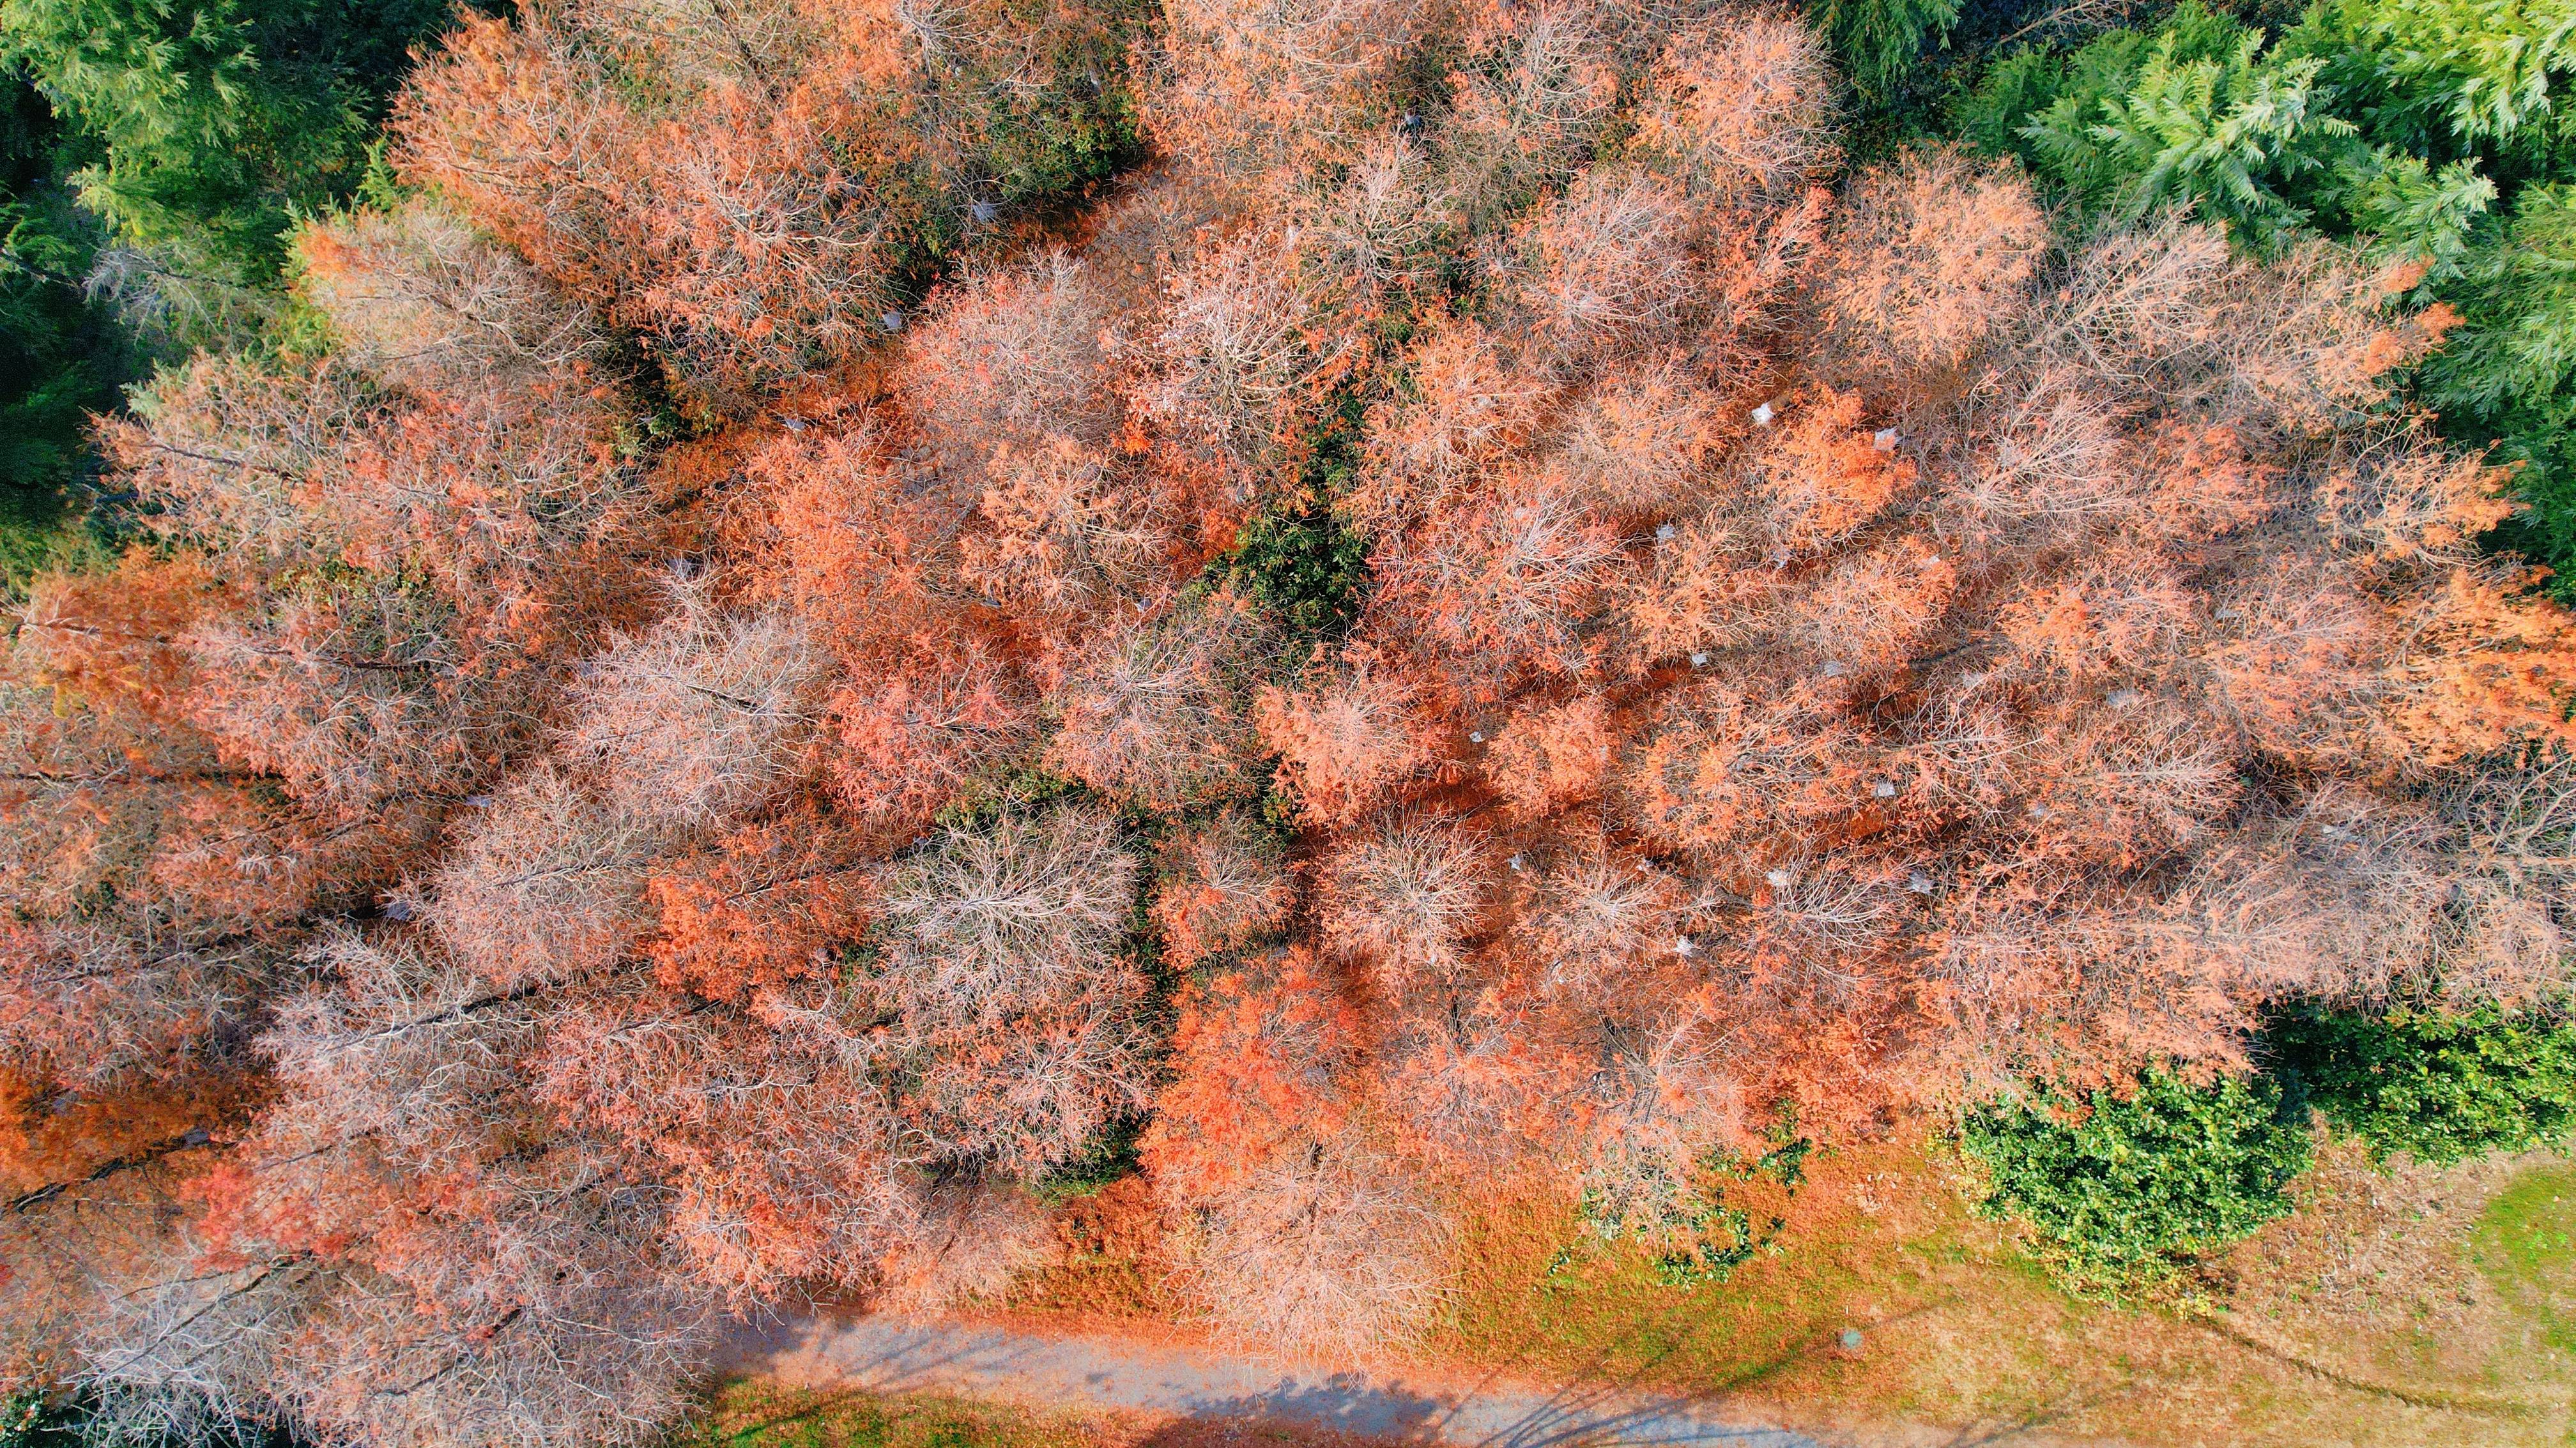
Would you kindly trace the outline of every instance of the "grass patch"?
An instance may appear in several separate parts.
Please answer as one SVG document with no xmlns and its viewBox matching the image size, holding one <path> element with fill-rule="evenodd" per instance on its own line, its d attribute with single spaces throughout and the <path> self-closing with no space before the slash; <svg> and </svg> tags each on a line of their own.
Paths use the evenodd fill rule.
<svg viewBox="0 0 2576 1448">
<path fill-rule="evenodd" d="M 2009 1355 L 1978 1374 L 1917 1373 L 1939 1361 L 1910 1340 L 1913 1325 L 1960 1299 L 1960 1272 L 1974 1263 L 1982 1296 L 2007 1302 L 2015 1315 L 2054 1320 L 2072 1308 L 2037 1271 L 2012 1253 L 1998 1228 L 1976 1219 L 1929 1155 L 1914 1148 L 1878 1147 L 1811 1154 L 1798 1192 L 1778 1198 L 1770 1251 L 1746 1257 L 1725 1280 L 1676 1284 L 1649 1243 L 1626 1244 L 1564 1261 L 1564 1247 L 1588 1235 L 1578 1204 L 1535 1197 L 1506 1204 L 1469 1224 L 1467 1278 L 1441 1344 L 1455 1357 L 1539 1379 L 1601 1377 L 1695 1391 L 1735 1391 L 1782 1399 L 1844 1404 L 1876 1414 L 1962 1422 L 2009 1413 L 2021 1406 L 2004 1385 L 2048 1377 L 2050 1357 L 2038 1341 L 2016 1344 L 1989 1337 L 1980 1350 L 2010 1347 Z"/>
<path fill-rule="evenodd" d="M 1091 1442 L 1078 1423 L 1048 1419 L 1008 1406 L 937 1396 L 882 1396 L 860 1393 L 811 1391 L 743 1380 L 721 1386 L 700 1420 L 675 1439 L 675 1448 L 1035 1448 Z"/>
<path fill-rule="evenodd" d="M 1330 1434 L 1307 1434 L 1276 1425 L 1202 1422 L 1159 1415 L 1037 1410 L 937 1394 L 883 1394 L 803 1389 L 758 1379 L 737 1379 L 718 1386 L 698 1420 L 671 1440 L 671 1448 L 1288 1448 L 1292 1445 L 1326 1448 L 1355 1441 Z"/>
<path fill-rule="evenodd" d="M 2562 1164 L 2526 1169 L 2480 1213 L 2472 1240 L 2471 1260 L 2519 1320 L 2521 1341 L 2510 1345 L 2543 1360 L 2535 1366 L 2572 1377 L 2571 1366 L 2576 1366 L 2576 1166 Z"/>
<path fill-rule="evenodd" d="M 1831 1438 L 1853 1425 L 1917 1424 L 1981 1441 L 2100 1439 L 2156 1448 L 2224 1443 L 2233 1448 L 2416 1448 L 2426 1443 L 2567 1448 L 2576 1411 L 2576 1167 L 2561 1159 L 2382 1166 L 2364 1141 L 2331 1136 L 2291 1188 L 2291 1209 L 2227 1251 L 2186 1269 L 2214 1313 L 2080 1299 L 2054 1282 L 2019 1225 L 1978 1216 L 1969 1174 L 1940 1142 L 1894 1142 L 1809 1153 L 1797 1189 L 1764 1199 L 1759 1217 L 1780 1224 L 1724 1281 L 1673 1282 L 1650 1239 L 1603 1241 L 1571 1194 L 1534 1190 L 1461 1203 L 1459 1288 L 1420 1356 L 1461 1378 L 1748 1396 L 1758 1412 Z M 1031 1319 L 1061 1314 L 1094 1328 L 1175 1313 L 1160 1221 L 1136 1177 L 1060 1208 L 1063 1262 L 1014 1296 L 1013 1310 Z"/>
<path fill-rule="evenodd" d="M 1466 1281 L 1434 1346 L 1457 1365 L 1542 1383 L 1608 1380 L 1648 1389 L 1748 1394 L 1793 1423 L 1906 1422 L 2008 1438 L 2013 1432 L 2150 1445 L 2525 1445 L 2566 1444 L 2576 1369 L 2566 1338 L 2576 1286 L 2576 1170 L 2517 1177 L 2493 1161 L 2386 1177 L 2356 1143 L 2297 1184 L 2295 1208 L 2236 1249 L 2199 1266 L 2201 1289 L 2228 1310 L 2225 1324 L 2176 1309 L 2080 1299 L 2055 1285 L 2014 1226 L 1974 1215 L 1969 1183 L 1936 1145 L 1889 1144 L 1814 1154 L 1775 1239 L 1779 1250 L 1747 1259 L 1726 1282 L 1667 1287 L 1646 1249 L 1592 1253 L 1551 1279 L 1548 1267 L 1583 1228 L 1575 1202 L 1536 1196 L 1483 1209 L 1465 1230 Z"/>
</svg>

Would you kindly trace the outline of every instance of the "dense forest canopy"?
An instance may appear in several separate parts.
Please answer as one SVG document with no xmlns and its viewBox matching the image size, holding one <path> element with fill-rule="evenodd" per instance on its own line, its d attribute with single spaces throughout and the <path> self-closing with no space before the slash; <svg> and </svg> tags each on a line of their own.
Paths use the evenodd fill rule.
<svg viewBox="0 0 2576 1448">
<path fill-rule="evenodd" d="M 317 1440 L 426 1445 L 642 1442 L 673 1419 L 729 1316 L 815 1294 L 926 1308 L 998 1288 L 1046 1250 L 1045 1197 L 1132 1152 L 1209 1317 L 1322 1350 L 1400 1343 L 1438 1307 L 1457 1202 L 1501 1180 L 1561 1190 L 1606 1234 L 1672 1235 L 1707 1167 L 1939 1121 L 2050 1171 L 1986 1102 L 2124 1102 L 2142 1113 L 2280 1098 L 2239 1085 L 2289 1012 L 2395 1021 L 2369 1038 L 2311 1028 L 2330 1112 L 2360 1050 L 2412 1061 L 2473 1028 L 2548 1041 L 2569 996 L 2571 621 L 2510 541 L 2560 374 L 2492 383 L 2516 241 L 2473 217 L 2401 234 L 2371 200 L 2487 164 L 2537 219 L 2554 49 L 2437 117 L 2392 62 L 2369 130 L 2287 115 L 2335 66 L 2322 33 L 2395 47 L 2408 5 L 2326 11 L 2277 39 L 2204 13 L 1988 69 L 1964 143 L 1864 144 L 1852 112 L 1947 16 L 1856 6 L 1805 17 L 1716 4 L 1204 0 L 553 0 L 242 50 L 227 38 L 324 14 L 6 2 L 9 42 L 61 119 L 124 106 L 78 179 L 93 244 L 222 266 L 264 319 L 159 367 L 98 425 L 105 540 L 31 574 L 0 679 L 0 1091 L 10 1172 L 6 1381 L 77 1400 L 102 1438 L 213 1437 L 280 1421 Z M 2248 91 L 2188 164 L 2086 116 Z M 434 31 L 370 141 L 355 52 Z M 2545 1139 L 2553 1118 L 2480 1124 L 2479 1143 Z M 91 8 L 149 16 L 155 35 L 82 27 Z M 132 44 L 150 65 L 55 55 Z"/>
</svg>

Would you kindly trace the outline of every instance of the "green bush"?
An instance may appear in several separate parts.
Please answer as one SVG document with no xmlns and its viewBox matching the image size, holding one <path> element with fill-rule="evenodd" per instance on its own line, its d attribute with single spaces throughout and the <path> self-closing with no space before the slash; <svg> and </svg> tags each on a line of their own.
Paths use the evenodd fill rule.
<svg viewBox="0 0 2576 1448">
<path fill-rule="evenodd" d="M 0 1448 L 37 1448 L 55 1436 L 54 1414 L 42 1392 L 31 1388 L 23 1388 L 0 1397 Z"/>
<path fill-rule="evenodd" d="M 1929 45 L 1945 41 L 1960 16 L 1960 0 L 1810 0 L 1809 15 L 1865 98 L 1883 99 L 1895 90 Z"/>
<path fill-rule="evenodd" d="M 2492 1006 L 2465 1013 L 2400 1010 L 2381 1016 L 2303 1011 L 2274 1020 L 2264 1038 L 2276 1072 L 2294 1081 L 2336 1128 L 2363 1137 L 2381 1157 L 2401 1152 L 2426 1163 L 2447 1164 L 2492 1151 L 2516 1151 L 2563 1143 L 2576 1123 L 2576 1023 L 2507 1015 Z"/>
<path fill-rule="evenodd" d="M 254 1421 L 208 1415 L 196 1419 L 185 1429 L 123 1421 L 110 1417 L 94 1394 L 50 1391 L 40 1386 L 23 1386 L 0 1397 L 0 1448 L 92 1448 L 105 1444 L 135 1445 L 139 1448 L 302 1448 L 307 1443 L 282 1419 Z"/>
<path fill-rule="evenodd" d="M 1115 0 L 1079 11 L 1098 23 L 1074 26 L 1058 40 L 1046 73 L 1055 79 L 1035 92 L 997 81 L 981 88 L 983 164 L 1001 201 L 1008 204 L 1069 196 L 1135 162 L 1144 150 L 1135 97 L 1127 87 L 1126 48 L 1142 25 L 1139 8 L 1129 0 Z"/>
<path fill-rule="evenodd" d="M 1231 550 L 1212 566 L 1212 572 L 1246 596 L 1276 611 L 1292 636 L 1306 640 L 1339 635 L 1353 620 L 1368 579 L 1366 540 L 1343 525 L 1328 499 L 1303 490 L 1278 500 L 1245 522 Z"/>
<path fill-rule="evenodd" d="M 1102 1132 L 1086 1143 L 1077 1155 L 1042 1174 L 1030 1189 L 1038 1200 L 1050 1206 L 1094 1195 L 1138 1170 L 1137 1144 L 1146 1122 L 1140 1115 L 1114 1119 Z"/>
<path fill-rule="evenodd" d="M 2312 1141 L 2303 1119 L 2271 1081 L 2228 1079 L 2202 1087 L 2160 1068 L 2143 1075 L 2126 1098 L 2102 1090 L 2079 1102 L 2045 1091 L 2024 1102 L 1994 1102 L 1970 1114 L 1959 1129 L 1960 1150 L 1984 1177 L 1983 1213 L 2025 1220 L 2033 1234 L 2035 1253 L 2062 1287 L 2080 1296 L 2117 1297 L 2166 1282 L 2194 1257 L 2217 1250 L 2289 1209 L 2285 1185 L 2311 1161 Z"/>
</svg>

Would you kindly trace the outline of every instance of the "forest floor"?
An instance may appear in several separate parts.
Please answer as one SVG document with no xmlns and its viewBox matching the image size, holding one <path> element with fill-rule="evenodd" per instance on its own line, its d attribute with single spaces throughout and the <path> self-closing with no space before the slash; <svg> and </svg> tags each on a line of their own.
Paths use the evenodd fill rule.
<svg viewBox="0 0 2576 1448">
<path fill-rule="evenodd" d="M 2085 1303 L 2056 1291 L 1999 1225 L 1975 1218 L 1937 1152 L 1895 1145 L 1816 1155 L 1798 1191 L 1743 1204 L 1782 1223 L 1771 1245 L 1718 1284 L 1664 1287 L 1641 1252 L 1585 1247 L 1569 1204 L 1540 1195 L 1486 1202 L 1459 1238 L 1464 1284 L 1439 1325 L 1403 1366 L 1360 1370 L 1261 1358 L 1194 1333 L 1136 1183 L 1067 1204 L 1058 1221 L 1067 1249 L 1058 1265 L 997 1310 L 938 1323 L 788 1323 L 775 1334 L 785 1354 L 746 1367 L 784 1373 L 727 1388 L 705 1430 L 729 1446 L 1183 1448 L 1201 1443 L 1330 1440 L 1496 1443 L 1967 1444 L 2304 1445 L 2576 1445 L 2576 1165 L 2559 1156 L 2380 1171 L 2354 1146 L 2331 1145 L 2298 1188 L 2299 1205 L 2158 1304 Z M 840 1341 L 797 1361 L 796 1344 Z"/>
</svg>

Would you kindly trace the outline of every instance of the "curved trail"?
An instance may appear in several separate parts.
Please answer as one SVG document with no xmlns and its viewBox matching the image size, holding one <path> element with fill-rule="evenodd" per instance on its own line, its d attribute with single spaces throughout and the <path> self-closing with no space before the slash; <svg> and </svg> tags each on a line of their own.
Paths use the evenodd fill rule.
<svg viewBox="0 0 2576 1448">
<path fill-rule="evenodd" d="M 1207 1419 L 1250 1419 L 1398 1442 L 1500 1448 L 1650 1448 L 1825 1448 L 1805 1433 L 1748 1421 L 1740 1410 L 1583 1384 L 1546 1392 L 1494 1385 L 1464 1387 L 1372 1372 L 1323 1370 L 1192 1347 L 1160 1345 L 1102 1336 L 1057 1336 L 986 1324 L 873 1316 L 847 1319 L 806 1318 L 741 1329 L 726 1365 L 806 1386 L 839 1386 L 884 1393 L 941 1391 L 1047 1408 L 1123 1409 Z"/>
</svg>

